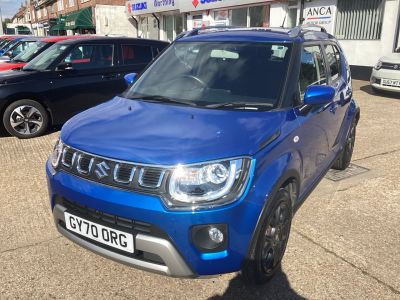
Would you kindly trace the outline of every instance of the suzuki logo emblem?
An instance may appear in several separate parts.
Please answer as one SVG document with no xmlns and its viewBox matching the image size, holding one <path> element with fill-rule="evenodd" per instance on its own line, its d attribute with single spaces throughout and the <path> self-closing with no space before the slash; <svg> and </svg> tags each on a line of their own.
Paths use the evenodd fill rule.
<svg viewBox="0 0 400 300">
<path fill-rule="evenodd" d="M 109 176 L 108 172 L 110 169 L 110 168 L 105 161 L 101 161 L 103 162 L 96 164 L 95 171 L 96 176 L 100 179 L 104 178 L 105 177 Z"/>
<path fill-rule="evenodd" d="M 397 69 L 400 67 L 398 65 L 394 65 L 394 69 L 398 70 Z"/>
</svg>

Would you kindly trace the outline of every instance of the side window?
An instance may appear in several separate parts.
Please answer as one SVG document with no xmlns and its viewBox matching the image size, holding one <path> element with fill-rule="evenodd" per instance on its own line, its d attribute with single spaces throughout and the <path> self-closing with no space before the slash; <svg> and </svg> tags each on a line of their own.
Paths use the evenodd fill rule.
<svg viewBox="0 0 400 300">
<path fill-rule="evenodd" d="M 323 85 L 327 83 L 325 67 L 324 61 L 321 49 L 319 46 L 315 45 L 316 46 L 305 46 L 302 51 L 301 60 L 300 78 L 299 80 L 300 94 L 304 95 L 305 91 L 309 85 Z"/>
<path fill-rule="evenodd" d="M 325 50 L 327 58 L 327 63 L 329 68 L 330 76 L 332 80 L 333 81 L 337 80 L 340 76 L 340 53 L 337 47 L 332 45 L 325 45 Z"/>
<path fill-rule="evenodd" d="M 74 47 L 67 57 L 64 60 L 65 63 L 71 63 L 73 68 L 78 70 L 93 69 L 99 68 L 110 67 L 113 65 L 113 45 L 79 45 Z"/>
<path fill-rule="evenodd" d="M 123 44 L 125 45 L 121 45 L 122 63 L 124 65 L 128 65 L 148 63 L 152 60 L 153 56 L 152 55 L 152 50 L 150 46 L 137 45 L 129 44 Z"/>
</svg>

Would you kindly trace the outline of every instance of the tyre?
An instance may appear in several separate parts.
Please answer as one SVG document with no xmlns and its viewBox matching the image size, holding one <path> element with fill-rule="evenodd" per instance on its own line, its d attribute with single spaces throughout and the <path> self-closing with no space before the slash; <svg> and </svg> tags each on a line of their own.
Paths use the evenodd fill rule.
<svg viewBox="0 0 400 300">
<path fill-rule="evenodd" d="M 285 252 L 290 232 L 292 216 L 292 204 L 289 192 L 284 189 L 280 189 L 272 200 L 271 204 L 268 209 L 266 214 L 263 219 L 263 224 L 254 244 L 255 245 L 251 252 L 250 257 L 245 263 L 241 271 L 244 282 L 248 284 L 263 284 L 269 281 L 280 268 L 282 259 Z"/>
<path fill-rule="evenodd" d="M 357 122 L 353 121 L 349 134 L 347 138 L 346 143 L 344 148 L 333 165 L 332 168 L 338 170 L 345 170 L 350 164 L 354 148 L 355 141 L 356 135 L 356 123 Z"/>
<path fill-rule="evenodd" d="M 22 99 L 24 100 L 19 100 L 12 103 L 7 107 L 3 115 L 3 123 L 6 130 L 12 135 L 19 138 L 24 139 L 36 137 L 41 135 L 47 130 L 48 126 L 49 120 L 47 112 L 43 106 L 39 103 L 35 101 L 27 99 Z"/>
</svg>

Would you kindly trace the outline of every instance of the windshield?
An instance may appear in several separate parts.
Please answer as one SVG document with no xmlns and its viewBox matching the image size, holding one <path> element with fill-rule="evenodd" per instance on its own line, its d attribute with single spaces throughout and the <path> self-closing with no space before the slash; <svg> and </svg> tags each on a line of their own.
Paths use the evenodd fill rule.
<svg viewBox="0 0 400 300">
<path fill-rule="evenodd" d="M 30 61 L 28 64 L 23 67 L 23 70 L 34 70 L 43 71 L 48 69 L 51 65 L 58 57 L 64 53 L 64 52 L 68 47 L 68 45 L 58 44 L 54 44 L 54 45 L 47 49 L 43 52 Z"/>
<path fill-rule="evenodd" d="M 0 43 L 0 49 L 6 44 L 10 41 L 6 40 L 1 40 Z"/>
<path fill-rule="evenodd" d="M 44 46 L 48 45 L 48 43 L 42 42 L 33 42 L 35 43 L 31 43 L 26 50 L 15 56 L 14 59 L 16 61 L 27 62 L 35 56 Z"/>
<path fill-rule="evenodd" d="M 11 42 L 2 49 L 2 50 L 4 53 L 8 51 L 10 49 L 15 45 L 20 42 L 19 40 L 15 40 Z"/>
<path fill-rule="evenodd" d="M 145 72 L 125 95 L 129 98 L 147 97 L 153 95 L 167 98 L 184 100 L 202 106 L 225 103 L 259 103 L 270 106 L 272 108 L 276 106 L 285 80 L 290 52 L 291 44 L 257 43 L 221 42 L 176 42 L 152 65 Z"/>
</svg>

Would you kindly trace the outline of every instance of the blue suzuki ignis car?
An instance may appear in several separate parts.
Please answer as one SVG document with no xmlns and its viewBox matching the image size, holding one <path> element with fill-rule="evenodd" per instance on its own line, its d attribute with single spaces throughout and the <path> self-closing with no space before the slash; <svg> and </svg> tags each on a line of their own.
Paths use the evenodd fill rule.
<svg viewBox="0 0 400 300">
<path fill-rule="evenodd" d="M 270 279 L 279 267 L 287 244 L 293 215 L 330 168 L 345 169 L 350 163 L 360 111 L 352 96 L 350 70 L 343 51 L 335 39 L 321 28 L 302 26 L 290 30 L 261 28 L 210 28 L 188 32 L 177 39 L 139 76 L 132 74 L 126 78 L 131 84 L 124 94 L 73 117 L 62 128 L 61 135 L 46 166 L 51 206 L 58 231 L 74 242 L 101 255 L 138 268 L 176 277 L 197 277 L 240 271 L 247 282 L 263 283 Z"/>
</svg>

